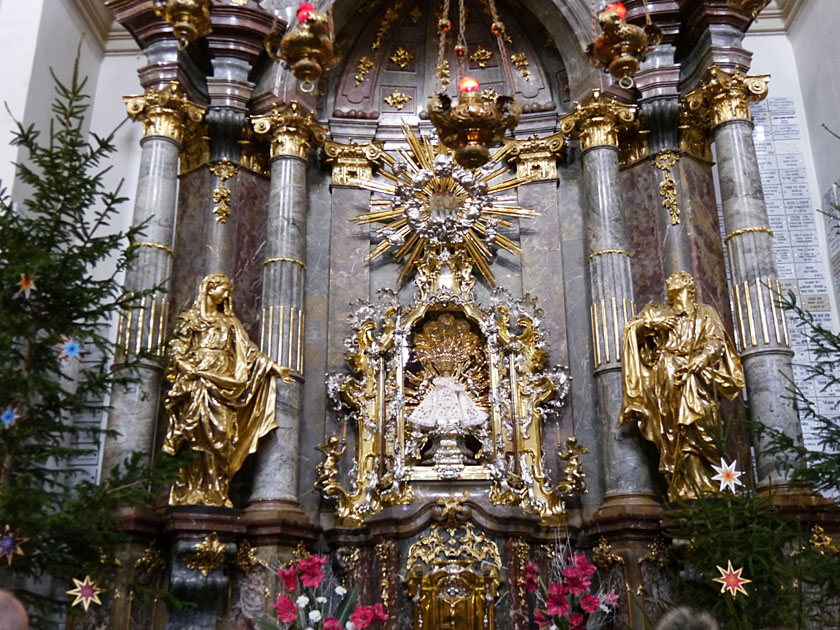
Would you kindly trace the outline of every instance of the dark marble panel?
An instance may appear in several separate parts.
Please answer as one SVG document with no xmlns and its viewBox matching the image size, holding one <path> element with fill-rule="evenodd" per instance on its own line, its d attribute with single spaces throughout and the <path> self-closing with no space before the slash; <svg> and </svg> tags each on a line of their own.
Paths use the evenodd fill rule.
<svg viewBox="0 0 840 630">
<path fill-rule="evenodd" d="M 643 161 L 621 172 L 622 198 L 622 208 L 626 226 L 627 239 L 630 253 L 636 307 L 637 313 L 645 303 L 660 302 L 664 295 L 664 283 L 665 275 L 661 249 L 664 237 L 659 212 L 660 204 L 658 171 L 651 163 Z"/>
</svg>

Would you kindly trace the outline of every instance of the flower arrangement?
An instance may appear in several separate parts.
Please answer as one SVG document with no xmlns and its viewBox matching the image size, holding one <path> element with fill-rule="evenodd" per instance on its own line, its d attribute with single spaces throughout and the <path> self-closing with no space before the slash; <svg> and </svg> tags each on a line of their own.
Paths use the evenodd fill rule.
<svg viewBox="0 0 840 630">
<path fill-rule="evenodd" d="M 271 605 L 275 610 L 282 629 L 287 630 L 358 630 L 373 629 L 376 622 L 389 620 L 389 616 L 385 612 L 381 603 L 377 603 L 371 606 L 356 605 L 356 589 L 350 591 L 339 585 L 332 588 L 326 588 L 324 568 L 327 562 L 327 556 L 309 555 L 277 570 L 277 575 L 280 579 L 283 593 L 278 594 L 275 602 Z M 276 630 L 279 626 L 262 621 L 261 626 L 262 630 Z"/>
<path fill-rule="evenodd" d="M 601 627 L 612 614 L 618 602 L 618 597 L 615 590 L 592 592 L 592 577 L 597 569 L 589 563 L 584 553 L 567 554 L 560 551 L 558 565 L 552 573 L 556 574 L 554 579 L 548 585 L 539 577 L 537 568 L 533 561 L 527 563 L 525 573 L 525 587 L 528 592 L 537 592 L 537 606 L 534 613 L 534 620 L 538 628 L 552 630 L 591 630 Z"/>
</svg>

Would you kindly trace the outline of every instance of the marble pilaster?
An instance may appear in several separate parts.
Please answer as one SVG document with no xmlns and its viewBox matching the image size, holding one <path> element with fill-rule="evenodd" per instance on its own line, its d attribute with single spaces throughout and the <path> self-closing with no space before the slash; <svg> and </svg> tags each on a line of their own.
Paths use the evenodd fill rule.
<svg viewBox="0 0 840 630">
<path fill-rule="evenodd" d="M 711 130 L 716 149 L 725 232 L 730 264 L 732 302 L 735 309 L 735 324 L 740 355 L 744 367 L 750 419 L 790 436 L 800 445 L 802 440 L 797 408 L 791 397 L 785 395 L 793 381 L 792 356 L 785 315 L 779 304 L 780 293 L 769 222 L 752 134 L 753 126 L 749 104 L 764 98 L 767 93 L 767 77 L 729 73 L 712 66 L 703 85 L 684 98 L 688 110 L 702 112 Z M 764 453 L 765 442 L 754 434 L 753 441 L 757 455 L 758 482 L 762 484 L 784 480 L 784 473 L 777 470 L 777 459 Z"/>
<path fill-rule="evenodd" d="M 132 224 L 144 226 L 143 240 L 135 243 L 136 256 L 127 269 L 124 286 L 126 294 L 150 292 L 132 302 L 132 306 L 121 314 L 118 330 L 118 343 L 124 350 L 115 357 L 115 369 L 120 369 L 126 358 L 155 349 L 164 337 L 169 305 L 166 293 L 171 272 L 179 155 L 185 127 L 202 119 L 204 109 L 190 102 L 177 83 L 173 82 L 159 90 L 149 89 L 144 95 L 125 97 L 129 116 L 144 123 L 144 137 L 141 141 L 141 162 Z M 112 390 L 108 426 L 116 434 L 106 439 L 103 457 L 102 476 L 106 476 L 134 451 L 152 453 L 153 449 L 161 375 L 160 364 L 144 360 L 137 365 L 134 382 L 116 387 Z"/>
</svg>

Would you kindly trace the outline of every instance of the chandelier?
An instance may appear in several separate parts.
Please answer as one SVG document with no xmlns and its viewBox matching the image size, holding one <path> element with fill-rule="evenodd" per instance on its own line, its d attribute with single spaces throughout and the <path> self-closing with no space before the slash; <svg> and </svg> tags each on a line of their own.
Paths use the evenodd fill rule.
<svg viewBox="0 0 840 630">
<path fill-rule="evenodd" d="M 448 19 L 450 0 L 444 0 L 442 15 L 438 22 L 439 43 L 437 62 L 437 93 L 429 100 L 429 117 L 437 132 L 442 144 L 453 151 L 455 160 L 462 168 L 475 169 L 490 161 L 490 148 L 500 144 L 505 133 L 515 128 L 522 111 L 514 97 L 515 91 L 513 76 L 504 43 L 505 28 L 499 17 L 494 0 L 487 0 L 492 19 L 491 30 L 496 39 L 509 90 L 512 95 L 500 95 L 494 98 L 481 96 L 478 81 L 466 75 L 466 19 L 464 0 L 459 0 L 459 32 L 454 50 L 458 59 L 460 79 L 458 83 L 459 97 L 455 105 L 445 91 L 440 70 L 446 66 L 445 55 L 447 33 L 451 30 L 451 23 Z"/>
<path fill-rule="evenodd" d="M 307 93 L 314 91 L 315 83 L 324 72 L 332 68 L 338 63 L 339 55 L 335 44 L 332 5 L 328 9 L 326 13 L 316 12 L 312 3 L 305 1 L 301 1 L 297 13 L 297 26 L 280 38 L 279 20 L 275 20 L 275 27 L 266 39 L 266 49 L 270 57 L 275 61 L 281 60 L 287 64 L 293 74 L 300 82 L 300 90 Z"/>
<path fill-rule="evenodd" d="M 618 79 L 621 87 L 627 89 L 633 88 L 635 83 L 633 78 L 650 49 L 658 45 L 661 40 L 661 30 L 652 23 L 645 5 L 647 23 L 644 28 L 625 22 L 626 8 L 621 2 L 615 2 L 604 8 L 597 16 L 602 32 L 588 48 L 587 53 L 591 63 Z"/>
</svg>

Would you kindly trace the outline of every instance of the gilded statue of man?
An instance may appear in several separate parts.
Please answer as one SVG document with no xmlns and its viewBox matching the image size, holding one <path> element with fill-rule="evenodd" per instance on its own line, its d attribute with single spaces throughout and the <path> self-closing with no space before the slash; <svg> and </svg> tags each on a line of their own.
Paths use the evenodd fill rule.
<svg viewBox="0 0 840 630">
<path fill-rule="evenodd" d="M 171 488 L 170 505 L 206 505 L 232 507 L 228 494 L 229 483 L 248 455 L 255 452 L 259 439 L 275 427 L 276 376 L 291 380 L 287 369 L 260 352 L 251 341 L 232 308 L 232 283 L 224 273 L 213 273 L 204 278 L 192 307 L 179 316 L 173 340 L 169 344 L 168 351 L 171 362 L 168 376 L 172 384 L 165 401 L 169 422 L 163 450 L 173 455 L 186 446 L 199 456 L 181 472 L 181 479 Z"/>
<path fill-rule="evenodd" d="M 619 425 L 637 421 L 643 437 L 657 445 L 660 456 L 659 470 L 670 479 L 669 499 L 696 497 L 695 489 L 713 490 L 711 462 L 717 463 L 720 458 L 709 430 L 720 421 L 718 410 L 718 397 L 734 398 L 744 386 L 743 370 L 733 345 L 716 311 L 711 306 L 695 303 L 695 285 L 693 277 L 683 270 L 671 275 L 666 282 L 668 305 L 647 305 L 640 315 L 626 324 L 623 340 L 623 375 L 624 393 Z"/>
</svg>

